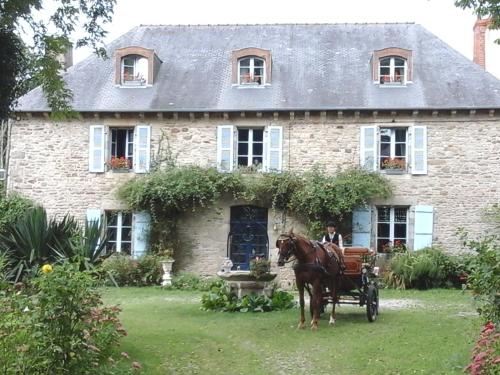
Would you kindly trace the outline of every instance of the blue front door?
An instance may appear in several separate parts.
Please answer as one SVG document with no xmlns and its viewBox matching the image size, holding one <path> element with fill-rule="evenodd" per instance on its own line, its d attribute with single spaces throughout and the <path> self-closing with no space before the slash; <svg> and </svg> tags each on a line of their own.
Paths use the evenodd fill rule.
<svg viewBox="0 0 500 375">
<path fill-rule="evenodd" d="M 260 257 L 267 258 L 268 254 L 268 246 L 267 225 L 268 209 L 254 206 L 235 206 L 231 208 L 230 235 L 229 248 L 230 258 L 233 263 L 233 270 L 249 270 L 250 260 L 256 257 Z"/>
</svg>

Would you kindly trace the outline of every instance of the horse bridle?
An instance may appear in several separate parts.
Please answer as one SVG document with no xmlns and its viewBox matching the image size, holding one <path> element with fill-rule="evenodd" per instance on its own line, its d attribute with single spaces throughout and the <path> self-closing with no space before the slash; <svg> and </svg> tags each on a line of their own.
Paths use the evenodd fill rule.
<svg viewBox="0 0 500 375">
<path fill-rule="evenodd" d="M 285 241 L 287 242 L 291 242 L 291 246 L 287 250 L 286 254 L 280 254 L 283 258 L 285 263 L 288 263 L 292 261 L 288 259 L 293 255 L 295 255 L 296 249 L 296 238 L 290 235 L 283 234 L 278 237 L 278 238 L 276 242 L 276 246 L 281 249 L 278 245 L 279 242 L 284 243 Z"/>
</svg>

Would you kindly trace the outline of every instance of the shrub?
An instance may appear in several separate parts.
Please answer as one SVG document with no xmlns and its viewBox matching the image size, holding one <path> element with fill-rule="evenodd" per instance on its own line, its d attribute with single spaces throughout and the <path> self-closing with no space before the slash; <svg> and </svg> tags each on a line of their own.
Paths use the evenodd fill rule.
<svg viewBox="0 0 500 375">
<path fill-rule="evenodd" d="M 232 293 L 228 284 L 222 280 L 216 280 L 211 284 L 208 292 L 202 296 L 202 307 L 206 310 L 233 312 L 266 312 L 276 310 L 282 310 L 292 308 L 295 306 L 294 296 L 287 292 L 273 290 L 271 298 L 264 295 L 250 294 L 238 299 L 236 295 Z"/>
<path fill-rule="evenodd" d="M 494 237 L 490 237 L 477 241 L 467 241 L 466 244 L 477 253 L 472 264 L 472 269 L 469 275 L 468 282 L 468 286 L 472 289 L 477 306 L 478 311 L 485 321 L 491 321 L 498 325 L 500 321 L 500 245 Z"/>
<path fill-rule="evenodd" d="M 396 254 L 391 260 L 389 264 L 389 269 L 384 276 L 384 281 L 388 286 L 403 289 L 409 288 L 428 289 L 428 288 L 449 286 L 453 285 L 458 286 L 461 282 L 460 277 L 465 273 L 468 268 L 467 264 L 471 259 L 467 256 L 455 256 L 446 254 L 440 248 L 430 247 L 414 252 L 407 252 Z"/>
<path fill-rule="evenodd" d="M 33 203 L 29 200 L 21 196 L 16 194 L 11 194 L 6 196 L 0 195 L 0 232 L 2 232 L 6 225 L 14 222 L 25 214 L 28 209 L 33 207 Z"/>
<path fill-rule="evenodd" d="M 157 285 L 160 283 L 163 273 L 160 262 L 160 258 L 158 256 L 151 254 L 147 254 L 135 260 L 129 255 L 120 253 L 115 253 L 103 261 L 100 270 L 100 274 L 105 278 L 109 276 L 119 286 L 138 286 Z"/>
<path fill-rule="evenodd" d="M 250 261 L 250 275 L 251 275 L 258 279 L 270 273 L 271 263 L 269 260 L 262 258 L 256 257 L 256 258 Z"/>
<path fill-rule="evenodd" d="M 88 272 L 79 272 L 76 266 L 66 263 L 60 266 L 55 266 L 51 273 L 49 267 L 44 268 L 46 272 L 34 278 L 30 284 L 21 290 L 4 290 L 0 295 L 0 372 L 7 374 L 27 373 L 32 374 L 86 374 L 105 373 L 101 365 L 109 369 L 108 358 L 113 354 L 121 336 L 126 334 L 118 319 L 119 308 L 113 307 L 104 307 L 100 297 L 95 288 L 95 281 Z"/>
</svg>

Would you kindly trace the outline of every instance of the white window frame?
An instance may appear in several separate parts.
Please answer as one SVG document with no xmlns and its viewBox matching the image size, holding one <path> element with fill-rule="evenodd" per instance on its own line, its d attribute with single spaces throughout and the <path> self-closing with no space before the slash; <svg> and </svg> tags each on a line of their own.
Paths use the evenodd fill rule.
<svg viewBox="0 0 500 375">
<path fill-rule="evenodd" d="M 395 209 L 406 208 L 406 230 L 405 243 L 408 248 L 410 242 L 409 235 L 409 219 L 410 207 L 404 206 L 376 206 L 376 237 L 375 246 L 378 252 L 379 235 L 378 230 L 378 225 L 381 223 L 385 224 L 389 223 L 389 237 L 388 239 L 392 244 L 394 246 L 395 241 L 401 239 L 400 237 L 396 238 L 394 236 L 394 227 L 396 223 L 395 221 Z M 383 207 L 390 207 L 390 222 L 381 222 L 379 218 L 379 209 Z M 397 222 L 398 223 L 402 222 Z"/>
<path fill-rule="evenodd" d="M 265 59 L 258 57 L 250 56 L 246 56 L 238 59 L 238 85 L 247 86 L 247 85 L 252 86 L 264 86 L 266 82 L 266 63 Z M 241 82 L 241 61 L 245 60 L 250 58 L 250 63 L 249 67 L 251 79 L 251 82 Z M 263 69 L 262 83 L 254 82 L 253 81 L 255 74 L 255 60 L 263 61 L 262 62 L 262 71 Z M 260 69 L 261 67 L 256 67 Z"/>
<path fill-rule="evenodd" d="M 264 148 L 266 140 L 265 133 L 265 129 L 261 127 L 237 127 L 236 148 L 236 168 L 243 167 L 254 167 L 253 160 L 254 156 L 253 151 L 253 145 L 257 143 L 262 143 L 262 155 L 256 155 L 262 157 L 262 163 L 258 166 L 257 170 L 262 172 L 266 157 Z M 248 141 L 240 141 L 239 136 L 241 130 L 248 130 Z M 262 131 L 262 141 L 253 141 L 254 136 L 253 135 L 255 130 Z M 240 154 L 240 143 L 246 143 L 248 146 L 247 150 L 248 150 L 247 154 Z M 239 166 L 239 157 L 248 157 L 247 166 Z"/>
<path fill-rule="evenodd" d="M 133 224 L 132 220 L 133 220 L 132 212 L 122 211 L 106 211 L 106 232 L 108 232 L 109 228 L 116 228 L 116 240 L 107 239 L 108 243 L 116 243 L 115 251 L 118 253 L 122 253 L 122 243 L 130 243 L 130 247 L 131 255 L 133 252 Z M 130 241 L 126 241 L 122 240 L 122 229 L 130 228 L 131 232 Z M 117 219 L 116 226 L 109 225 L 108 220 L 108 215 L 117 213 Z M 123 214 L 130 214 L 130 226 L 123 226 Z"/>
<path fill-rule="evenodd" d="M 377 168 L 381 171 L 386 171 L 388 168 L 381 168 L 382 160 L 383 158 L 387 158 L 387 156 L 382 156 L 381 151 L 382 139 L 381 141 L 382 133 L 383 129 L 390 130 L 390 153 L 389 158 L 394 159 L 394 158 L 403 159 L 405 163 L 405 168 L 400 169 L 406 171 L 408 170 L 409 158 L 408 159 L 409 144 L 409 128 L 405 127 L 399 127 L 379 126 L 377 134 L 377 145 L 378 161 Z M 402 142 L 396 142 L 396 130 L 400 130 L 405 129 L 405 156 L 396 156 L 396 144 L 402 144 Z"/>
<path fill-rule="evenodd" d="M 122 86 L 133 87 L 140 86 L 144 86 L 148 84 L 149 66 L 148 60 L 146 57 L 139 55 L 128 55 L 121 58 L 121 72 L 120 81 Z M 145 59 L 147 63 L 147 69 L 145 73 L 145 76 L 141 77 L 141 81 L 137 80 L 125 81 L 124 76 L 126 66 L 133 68 L 133 73 L 134 77 L 137 73 L 138 67 L 138 61 L 141 59 Z M 134 64 L 125 66 L 125 59 L 131 59 L 132 57 L 134 60 Z"/>
<path fill-rule="evenodd" d="M 398 86 L 402 86 L 406 85 L 407 81 L 407 74 L 408 70 L 407 65 L 407 60 L 400 56 L 384 56 L 379 59 L 379 84 L 382 86 L 389 85 Z M 382 83 L 382 76 L 388 76 L 386 75 L 382 75 L 381 71 L 382 69 L 381 61 L 388 58 L 390 59 L 390 63 L 389 67 L 390 71 L 389 76 L 390 81 Z M 401 82 L 395 80 L 395 68 L 404 68 L 403 74 L 403 78 Z M 395 65 L 395 60 L 396 58 L 404 60 L 404 65 L 403 67 Z M 385 65 L 384 68 L 388 68 Z"/>
</svg>

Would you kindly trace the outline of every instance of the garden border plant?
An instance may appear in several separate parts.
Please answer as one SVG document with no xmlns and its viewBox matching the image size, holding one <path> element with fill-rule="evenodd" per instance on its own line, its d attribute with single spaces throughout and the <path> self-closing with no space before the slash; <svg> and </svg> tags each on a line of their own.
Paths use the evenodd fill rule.
<svg viewBox="0 0 500 375">
<path fill-rule="evenodd" d="M 118 189 L 118 197 L 132 209 L 149 211 L 152 217 L 151 243 L 164 243 L 176 249 L 176 226 L 179 215 L 210 206 L 223 197 L 231 197 L 236 200 L 274 209 L 295 217 L 305 223 L 311 236 L 317 236 L 323 230 L 324 222 L 332 219 L 340 221 L 358 207 L 364 206 L 370 201 L 377 198 L 388 198 L 393 194 L 390 182 L 378 173 L 357 169 L 351 169 L 339 172 L 335 175 L 329 175 L 316 168 L 303 174 L 285 171 L 280 173 L 245 173 L 241 171 L 222 173 L 213 168 L 204 168 L 197 166 L 168 166 L 147 176 L 128 181 Z"/>
</svg>

